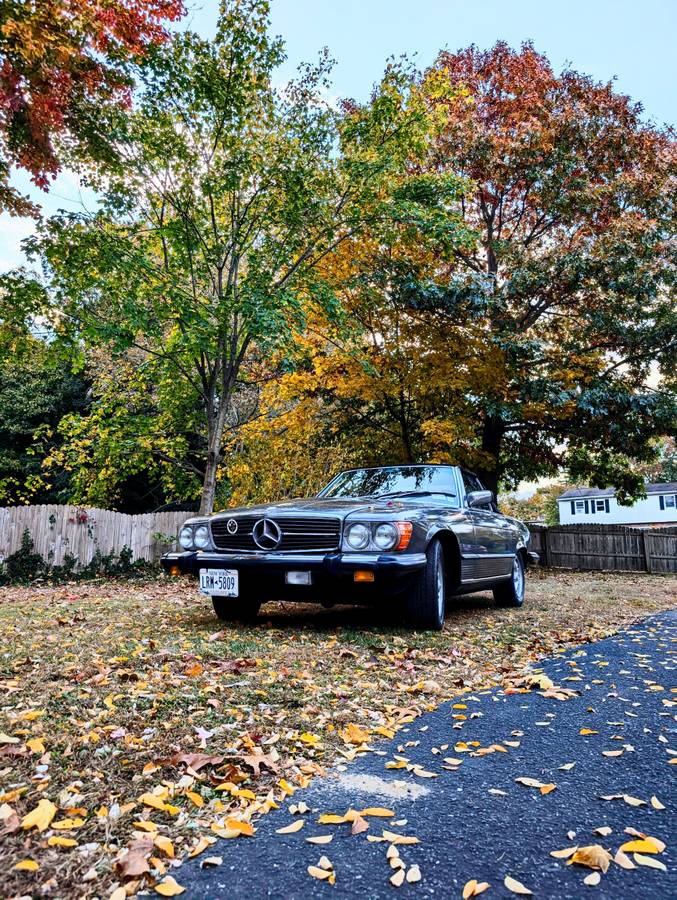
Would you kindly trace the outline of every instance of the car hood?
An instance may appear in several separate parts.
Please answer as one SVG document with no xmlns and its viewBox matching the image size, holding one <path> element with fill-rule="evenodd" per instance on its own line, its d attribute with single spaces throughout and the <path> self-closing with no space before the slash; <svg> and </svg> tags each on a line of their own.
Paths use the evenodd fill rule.
<svg viewBox="0 0 677 900">
<path fill-rule="evenodd" d="M 377 500 L 367 500 L 360 498 L 313 498 L 309 499 L 296 499 L 270 504 L 229 509 L 219 512 L 216 517 L 221 518 L 245 514 L 271 517 L 280 516 L 314 514 L 323 516 L 344 518 L 348 515 L 356 512 L 392 514 L 405 510 L 411 510 L 430 505 L 429 500 L 423 502 L 423 498 L 396 498 Z"/>
</svg>

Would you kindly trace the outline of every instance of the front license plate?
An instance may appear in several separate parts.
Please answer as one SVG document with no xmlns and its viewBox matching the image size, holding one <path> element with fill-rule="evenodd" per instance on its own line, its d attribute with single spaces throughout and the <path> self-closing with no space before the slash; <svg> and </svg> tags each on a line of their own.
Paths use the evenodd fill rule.
<svg viewBox="0 0 677 900">
<path fill-rule="evenodd" d="M 199 569 L 199 588 L 201 593 L 212 596 L 238 597 L 239 586 L 238 571 L 226 569 Z"/>
</svg>

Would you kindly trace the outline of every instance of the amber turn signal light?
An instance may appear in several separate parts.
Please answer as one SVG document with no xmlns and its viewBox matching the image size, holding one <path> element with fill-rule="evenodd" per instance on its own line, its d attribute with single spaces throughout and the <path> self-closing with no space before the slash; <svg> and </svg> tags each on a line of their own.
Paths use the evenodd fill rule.
<svg viewBox="0 0 677 900">
<path fill-rule="evenodd" d="M 373 571 L 365 570 L 356 570 L 354 573 L 354 582 L 374 582 L 375 578 Z"/>
<path fill-rule="evenodd" d="M 395 548 L 397 550 L 405 550 L 408 546 L 412 535 L 413 527 L 412 523 L 408 521 L 395 521 L 395 525 L 399 533 L 400 537 L 399 541 Z"/>
</svg>

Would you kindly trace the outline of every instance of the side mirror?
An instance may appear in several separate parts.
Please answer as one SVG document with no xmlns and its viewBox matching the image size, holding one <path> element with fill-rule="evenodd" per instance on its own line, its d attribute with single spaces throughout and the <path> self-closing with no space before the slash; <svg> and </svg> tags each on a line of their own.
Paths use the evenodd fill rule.
<svg viewBox="0 0 677 900">
<path fill-rule="evenodd" d="M 469 492 L 466 496 L 466 502 L 468 507 L 473 508 L 484 506 L 493 502 L 494 498 L 492 492 L 488 490 L 482 490 L 478 491 Z"/>
</svg>

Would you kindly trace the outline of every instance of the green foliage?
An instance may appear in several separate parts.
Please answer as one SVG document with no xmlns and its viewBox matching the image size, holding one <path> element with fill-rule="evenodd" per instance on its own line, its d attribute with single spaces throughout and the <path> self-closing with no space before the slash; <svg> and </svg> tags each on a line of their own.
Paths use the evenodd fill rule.
<svg viewBox="0 0 677 900">
<path fill-rule="evenodd" d="M 83 415 L 89 404 L 87 380 L 73 371 L 69 362 L 51 353 L 49 347 L 39 340 L 26 338 L 25 353 L 5 362 L 0 368 L 0 505 L 65 502 L 73 488 L 68 471 L 64 469 L 47 473 L 43 468 L 43 462 L 52 453 L 57 451 L 63 440 L 57 428 L 65 415 Z"/>
<path fill-rule="evenodd" d="M 0 585 L 19 584 L 28 584 L 38 581 L 45 581 L 56 584 L 71 581 L 82 581 L 105 577 L 131 577 L 144 574 L 154 568 L 143 559 L 133 561 L 130 547 L 123 547 L 119 554 L 102 554 L 98 547 L 90 562 L 77 570 L 78 560 L 71 554 L 66 554 L 61 565 L 52 566 L 42 556 L 34 551 L 34 544 L 29 531 L 24 529 L 20 548 L 6 558 L 0 566 Z"/>
</svg>

